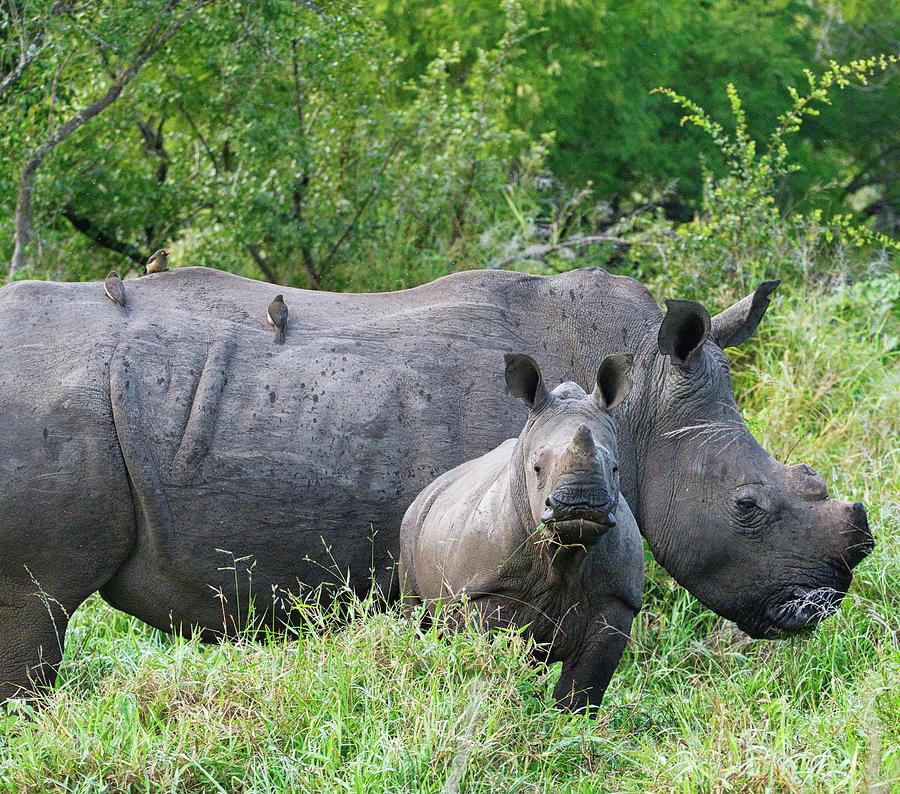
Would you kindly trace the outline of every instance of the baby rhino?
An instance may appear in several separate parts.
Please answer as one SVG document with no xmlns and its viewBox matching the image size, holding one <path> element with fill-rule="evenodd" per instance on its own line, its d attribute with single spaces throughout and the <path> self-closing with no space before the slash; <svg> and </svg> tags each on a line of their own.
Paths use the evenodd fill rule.
<svg viewBox="0 0 900 794">
<path fill-rule="evenodd" d="M 491 452 L 448 471 L 423 490 L 406 512 L 401 529 L 400 579 L 407 604 L 447 602 L 465 594 L 486 627 L 521 626 L 540 644 L 543 662 L 562 661 L 562 673 L 554 692 L 559 707 L 577 709 L 599 704 L 628 640 L 633 619 L 640 607 L 643 582 L 643 547 L 637 526 L 625 499 L 620 496 L 614 424 L 609 412 L 630 392 L 631 354 L 611 355 L 602 362 L 592 394 L 570 381 L 549 392 L 536 362 L 527 356 L 506 354 L 506 382 L 511 394 L 523 400 L 530 410 L 520 437 L 506 440 Z"/>
</svg>

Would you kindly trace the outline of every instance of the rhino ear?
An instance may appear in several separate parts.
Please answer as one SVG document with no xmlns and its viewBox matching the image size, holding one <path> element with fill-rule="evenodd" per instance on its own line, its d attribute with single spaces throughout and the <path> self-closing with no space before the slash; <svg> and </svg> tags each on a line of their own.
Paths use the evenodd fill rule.
<svg viewBox="0 0 900 794">
<path fill-rule="evenodd" d="M 631 376 L 634 357 L 633 353 L 621 353 L 607 356 L 602 362 L 598 371 L 596 384 L 593 394 L 596 400 L 602 405 L 609 410 L 620 404 L 629 394 L 633 384 Z"/>
<path fill-rule="evenodd" d="M 544 382 L 538 365 L 531 357 L 523 354 L 506 353 L 504 357 L 506 365 L 505 377 L 508 390 L 511 395 L 522 400 L 530 409 L 534 410 L 541 406 L 549 396 L 549 392 Z"/>
<path fill-rule="evenodd" d="M 723 349 L 743 344 L 753 333 L 762 319 L 770 303 L 770 296 L 779 285 L 781 280 L 772 280 L 761 283 L 753 293 L 712 318 L 711 335 Z"/>
<path fill-rule="evenodd" d="M 709 313 L 702 304 L 693 301 L 677 300 L 666 300 L 667 312 L 658 331 L 658 345 L 662 354 L 669 356 L 676 365 L 683 366 L 689 363 L 700 351 L 710 332 L 711 321 Z"/>
</svg>

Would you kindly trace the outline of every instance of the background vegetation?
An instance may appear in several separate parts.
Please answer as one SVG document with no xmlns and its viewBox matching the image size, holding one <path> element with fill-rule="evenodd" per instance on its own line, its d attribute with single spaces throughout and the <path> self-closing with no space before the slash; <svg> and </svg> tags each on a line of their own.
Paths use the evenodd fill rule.
<svg viewBox="0 0 900 794">
<path fill-rule="evenodd" d="M 900 788 L 900 553 L 897 536 L 900 484 L 900 278 L 894 260 L 900 203 L 897 59 L 899 19 L 897 5 L 863 2 L 537 2 L 492 6 L 467 0 L 313 3 L 308 0 L 3 0 L 0 9 L 0 261 L 13 263 L 6 278 L 98 279 L 111 267 L 135 273 L 154 248 L 172 247 L 176 264 L 204 264 L 283 284 L 330 289 L 396 289 L 464 268 L 500 266 L 545 273 L 594 264 L 639 277 L 659 296 L 696 297 L 716 312 L 767 276 L 785 280 L 754 342 L 732 353 L 737 394 L 754 434 L 781 461 L 809 463 L 826 474 L 833 495 L 866 501 L 877 541 L 840 613 L 810 636 L 777 643 L 754 643 L 704 609 L 651 563 L 644 610 L 598 723 L 555 712 L 549 705 L 554 675 L 530 668 L 519 638 L 417 632 L 396 614 L 358 603 L 349 625 L 313 611 L 299 643 L 273 639 L 208 647 L 162 635 L 92 599 L 74 618 L 59 687 L 38 713 L 21 704 L 0 718 L 0 785 L 11 791 L 337 791 L 837 791 Z"/>
</svg>

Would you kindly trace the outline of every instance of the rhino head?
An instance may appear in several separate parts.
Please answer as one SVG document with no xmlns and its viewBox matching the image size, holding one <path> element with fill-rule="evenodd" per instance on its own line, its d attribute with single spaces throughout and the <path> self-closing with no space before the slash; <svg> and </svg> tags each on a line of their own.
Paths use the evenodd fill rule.
<svg viewBox="0 0 900 794">
<path fill-rule="evenodd" d="M 609 355 L 599 367 L 593 392 L 587 393 L 575 382 L 560 383 L 551 393 L 546 386 L 537 363 L 527 355 L 507 353 L 505 378 L 509 392 L 523 401 L 529 409 L 529 418 L 519 437 L 517 448 L 523 462 L 524 488 L 534 525 L 544 524 L 565 544 L 591 544 L 616 525 L 616 513 L 619 503 L 620 482 L 616 448 L 615 424 L 609 412 L 626 398 L 631 388 L 632 353 Z"/>
<path fill-rule="evenodd" d="M 746 342 L 762 319 L 778 281 L 764 282 L 754 293 L 713 318 L 700 303 L 670 300 L 657 335 L 642 352 L 645 400 L 639 410 L 650 411 L 653 432 L 635 440 L 644 465 L 635 484 L 640 496 L 639 523 L 657 560 L 700 600 L 756 638 L 773 637 L 811 627 L 836 611 L 852 580 L 851 570 L 874 546 L 863 504 L 829 499 L 823 478 L 807 465 L 783 465 L 766 452 L 749 432 L 736 405 L 724 349 Z"/>
</svg>

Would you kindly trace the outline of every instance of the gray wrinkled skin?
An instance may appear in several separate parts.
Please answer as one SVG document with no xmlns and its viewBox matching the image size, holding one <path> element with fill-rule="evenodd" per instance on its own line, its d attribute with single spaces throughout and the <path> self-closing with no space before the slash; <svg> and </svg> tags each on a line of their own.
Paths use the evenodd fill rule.
<svg viewBox="0 0 900 794">
<path fill-rule="evenodd" d="M 423 601 L 432 612 L 436 604 L 466 597 L 486 627 L 504 626 L 523 627 L 541 646 L 541 660 L 563 663 L 554 694 L 560 707 L 576 709 L 599 705 L 629 638 L 634 616 L 640 607 L 643 584 L 643 549 L 639 531 L 626 501 L 620 497 L 614 421 L 608 410 L 627 395 L 627 379 L 614 378 L 602 388 L 603 366 L 598 374 L 598 385 L 589 396 L 577 383 L 565 382 L 548 394 L 533 360 L 528 359 L 537 377 L 532 382 L 539 394 L 535 401 L 532 388 L 522 395 L 530 410 L 523 432 L 486 454 L 450 470 L 424 489 L 407 511 L 401 527 L 399 576 L 404 600 L 410 607 Z"/>
<path fill-rule="evenodd" d="M 620 350 L 635 350 L 634 389 L 617 414 L 622 490 L 657 560 L 708 606 L 760 638 L 796 629 L 834 610 L 850 581 L 850 568 L 872 548 L 863 505 L 827 500 L 822 478 L 802 466 L 783 466 L 761 449 L 740 420 L 721 345 L 744 341 L 769 303 L 760 292 L 711 319 L 698 304 L 687 304 L 663 321 L 657 304 L 638 282 L 594 269 L 547 278 L 495 271 L 459 273 L 409 291 L 369 295 L 331 294 L 279 288 L 204 268 L 184 268 L 128 281 L 128 317 L 105 297 L 102 283 L 19 282 L 0 288 L 0 677 L 0 697 L 54 677 L 68 616 L 91 593 L 163 630 L 198 628 L 211 640 L 243 620 L 252 588 L 257 616 L 270 624 L 289 615 L 272 592 L 344 579 L 360 594 L 374 582 L 394 598 L 401 516 L 420 490 L 442 473 L 517 434 L 524 408 L 504 395 L 499 363 L 505 351 L 521 351 L 545 362 L 547 380 L 591 383 L 604 356 Z M 273 345 L 265 308 L 280 290 L 291 310 L 291 330 L 284 345 Z M 230 555 L 253 558 L 252 585 L 244 563 L 230 571 Z"/>
</svg>

